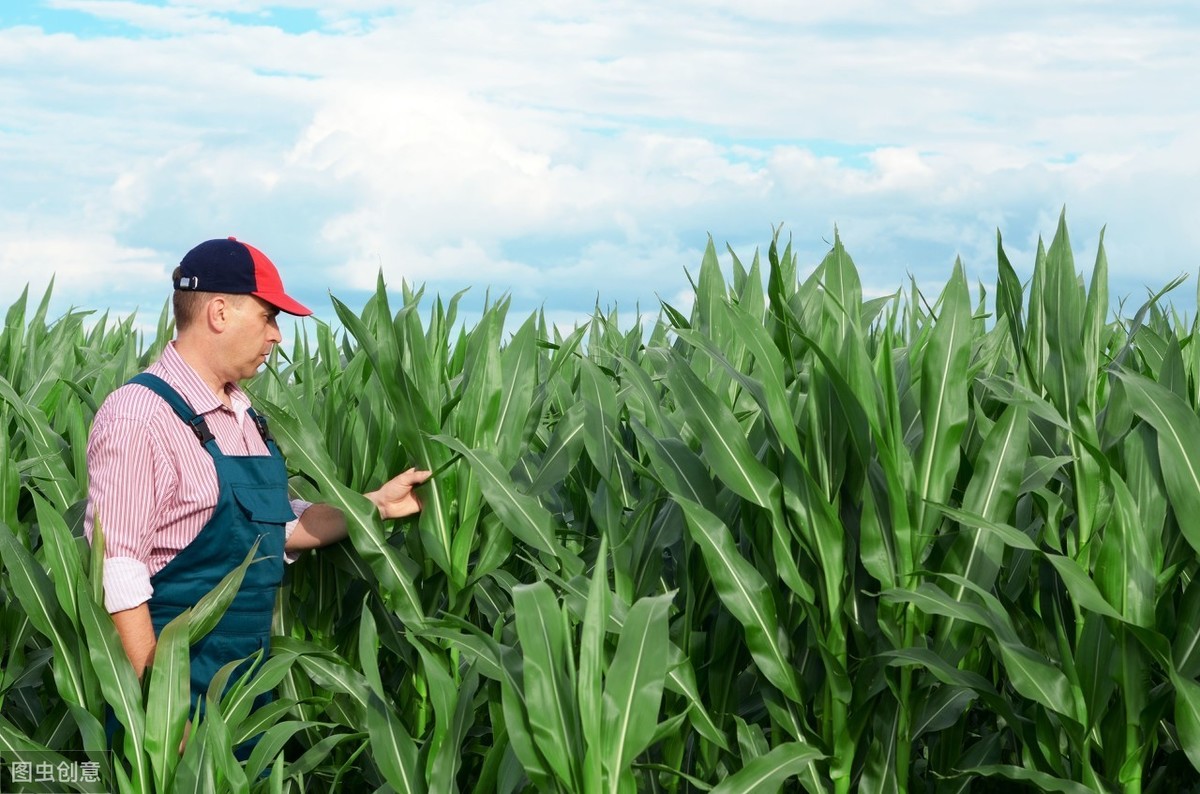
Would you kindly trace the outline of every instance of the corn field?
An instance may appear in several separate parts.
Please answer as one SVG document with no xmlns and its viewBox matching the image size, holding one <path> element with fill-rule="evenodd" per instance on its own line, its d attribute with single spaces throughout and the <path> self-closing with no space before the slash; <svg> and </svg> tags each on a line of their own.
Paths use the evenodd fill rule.
<svg viewBox="0 0 1200 794">
<path fill-rule="evenodd" d="M 49 291 L 36 307 L 25 294 L 7 311 L 0 356 L 0 757 L 91 758 L 102 770 L 100 790 L 143 792 L 241 791 L 600 792 L 1187 792 L 1200 787 L 1200 328 L 1161 299 L 1177 279 L 1131 314 L 1112 312 L 1102 237 L 1089 278 L 1077 272 L 1064 220 L 1022 283 L 997 238 L 997 283 L 972 290 L 959 263 L 937 297 L 911 283 L 890 296 L 864 301 L 859 276 L 840 238 L 810 276 L 776 234 L 765 261 L 732 259 L 728 277 L 710 241 L 686 313 L 664 303 L 652 325 L 603 309 L 569 333 L 547 325 L 544 315 L 510 318 L 508 299 L 490 300 L 473 328 L 457 320 L 459 300 L 379 288 L 359 314 L 333 298 L 339 325 L 305 324 L 248 387 L 287 457 L 294 494 L 343 509 L 351 537 L 291 564 L 276 609 L 272 654 L 226 689 L 233 665 L 217 677 L 186 744 L 188 646 L 213 626 L 238 585 L 244 566 L 162 632 L 153 666 L 139 682 L 102 605 L 102 556 L 82 539 L 87 428 L 103 397 L 157 357 L 173 332 L 165 309 L 152 340 L 124 320 L 76 310 L 48 319 Z M 420 517 L 384 524 L 361 493 L 411 465 L 434 469 Z M 102 726 L 107 703 L 127 729 L 109 752 Z M 261 732 L 250 759 L 239 763 L 230 748 Z M 269 690 L 275 701 L 252 711 L 254 697 Z"/>
</svg>

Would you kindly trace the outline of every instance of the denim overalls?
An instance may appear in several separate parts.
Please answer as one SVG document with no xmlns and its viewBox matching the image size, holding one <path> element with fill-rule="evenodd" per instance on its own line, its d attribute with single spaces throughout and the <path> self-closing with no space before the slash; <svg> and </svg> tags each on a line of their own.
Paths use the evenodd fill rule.
<svg viewBox="0 0 1200 794">
<path fill-rule="evenodd" d="M 250 410 L 270 454 L 261 456 L 227 456 L 221 452 L 202 417 L 195 414 L 179 394 L 159 377 L 142 372 L 129 381 L 146 386 L 168 402 L 180 419 L 191 426 L 200 442 L 214 459 L 220 493 L 212 517 L 192 542 L 150 579 L 154 592 L 148 604 L 156 636 L 174 618 L 193 605 L 244 560 L 256 540 L 259 544 L 255 562 L 249 566 L 235 599 L 215 628 L 191 648 L 191 706 L 201 703 L 216 672 L 225 664 L 263 650 L 265 658 L 269 650 L 273 608 L 284 571 L 285 523 L 296 519 L 289 500 L 287 473 L 282 455 L 267 430 L 265 420 Z M 269 694 L 260 698 L 259 706 L 269 700 Z M 245 670 L 238 668 L 231 681 Z"/>
</svg>

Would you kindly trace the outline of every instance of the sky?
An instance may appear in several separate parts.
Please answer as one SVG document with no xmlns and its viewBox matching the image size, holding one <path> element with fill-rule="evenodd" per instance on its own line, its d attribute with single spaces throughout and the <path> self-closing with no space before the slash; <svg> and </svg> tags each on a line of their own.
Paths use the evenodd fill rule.
<svg viewBox="0 0 1200 794">
<path fill-rule="evenodd" d="M 1182 272 L 1190 276 L 1176 301 L 1194 314 L 1200 252 L 1200 109 L 1200 11 L 1190 2 L 1057 1 L 775 2 L 768 0 L 476 0 L 454 3 L 371 0 L 0 0 L 0 311 L 12 304 L 26 285 L 39 297 L 54 276 L 54 308 L 105 309 L 153 324 L 168 293 L 170 272 L 186 251 L 202 240 L 233 235 L 260 248 L 277 263 L 290 293 L 333 322 L 331 296 L 359 308 L 381 275 L 396 295 L 404 281 L 446 298 L 466 287 L 465 318 L 489 296 L 509 295 L 515 318 L 539 310 L 566 327 L 600 307 L 656 313 L 659 299 L 683 308 L 710 236 L 728 269 L 730 248 L 745 262 L 766 251 L 775 230 L 794 246 L 803 273 L 821 261 L 837 231 L 858 267 L 867 295 L 886 295 L 909 281 L 936 295 L 960 257 L 972 282 L 995 285 L 997 232 L 1019 274 L 1029 277 L 1039 236 L 1049 242 L 1064 207 L 1078 270 L 1088 278 L 1103 229 L 1112 295 L 1135 304 Z"/>
</svg>

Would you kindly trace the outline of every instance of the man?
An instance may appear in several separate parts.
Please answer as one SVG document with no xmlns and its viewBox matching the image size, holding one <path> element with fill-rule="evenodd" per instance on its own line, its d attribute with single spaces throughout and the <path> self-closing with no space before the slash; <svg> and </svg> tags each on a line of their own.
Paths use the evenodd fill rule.
<svg viewBox="0 0 1200 794">
<path fill-rule="evenodd" d="M 238 383 L 254 375 L 281 338 L 276 319 L 280 311 L 303 317 L 312 312 L 285 293 L 277 269 L 261 251 L 233 238 L 205 241 L 188 252 L 173 275 L 176 336 L 156 363 L 108 396 L 96 415 L 88 445 L 89 492 L 85 528 L 90 541 L 97 516 L 105 536 L 104 601 L 139 678 L 153 658 L 158 632 L 173 618 L 191 606 L 243 560 L 256 541 L 259 561 L 249 567 L 240 591 L 218 626 L 192 648 L 192 700 L 202 699 L 214 674 L 226 663 L 268 648 L 273 607 L 287 556 L 341 540 L 348 534 L 343 514 L 331 506 L 289 499 L 286 468 L 278 449 Z M 422 504 L 414 491 L 431 473 L 410 468 L 367 495 L 385 519 L 418 513 Z"/>
</svg>

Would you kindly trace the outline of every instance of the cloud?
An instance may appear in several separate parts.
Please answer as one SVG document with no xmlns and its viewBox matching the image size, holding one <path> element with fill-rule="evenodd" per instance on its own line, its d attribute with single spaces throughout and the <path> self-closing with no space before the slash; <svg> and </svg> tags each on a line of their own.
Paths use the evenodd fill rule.
<svg viewBox="0 0 1200 794">
<path fill-rule="evenodd" d="M 154 250 L 125 247 L 101 231 L 73 229 L 13 229 L 4 222 L 0 236 L 0 273 L 4 274 L 3 294 L 14 300 L 27 285 L 33 296 L 39 297 L 54 279 L 54 296 L 76 307 L 108 307 L 129 312 L 140 303 L 148 310 L 157 313 L 167 292 L 171 271 Z M 146 285 L 157 285 L 151 293 L 144 292 Z M 147 303 L 141 302 L 148 294 L 156 297 Z"/>
<path fill-rule="evenodd" d="M 164 34 L 182 34 L 218 30 L 225 26 L 195 5 L 163 5 L 142 3 L 135 0 L 50 0 L 46 5 L 51 9 L 80 12 L 101 21 L 116 22 L 140 31 Z"/>
<path fill-rule="evenodd" d="M 748 2 L 581 3 L 564 6 L 529 0 L 454 5 L 387 2 L 54 0 L 38 16 L 0 30 L 0 103 L 0 188 L 7 198 L 0 226 L 4 275 L 39 276 L 19 261 L 39 260 L 72 275 L 89 268 L 111 274 L 111 292 L 79 292 L 100 303 L 123 295 L 202 239 L 234 233 L 269 252 L 305 299 L 373 288 L 376 273 L 449 291 L 468 284 L 510 292 L 516 301 L 573 316 L 599 300 L 649 305 L 687 289 L 684 267 L 696 271 L 708 234 L 748 259 L 780 222 L 808 268 L 823 257 L 836 223 L 866 282 L 885 293 L 908 277 L 943 281 L 957 255 L 979 279 L 993 278 L 997 227 L 1019 272 L 1030 267 L 1038 234 L 1050 236 L 1064 203 L 1085 270 L 1103 225 L 1116 288 L 1196 269 L 1198 140 L 1199 101 L 1181 82 L 1200 65 L 1200 24 L 1183 5 L 989 3 L 954 0 L 896 4 L 860 1 L 834 6 Z M 104 23 L 86 34 L 69 29 L 80 18 Z"/>
</svg>

